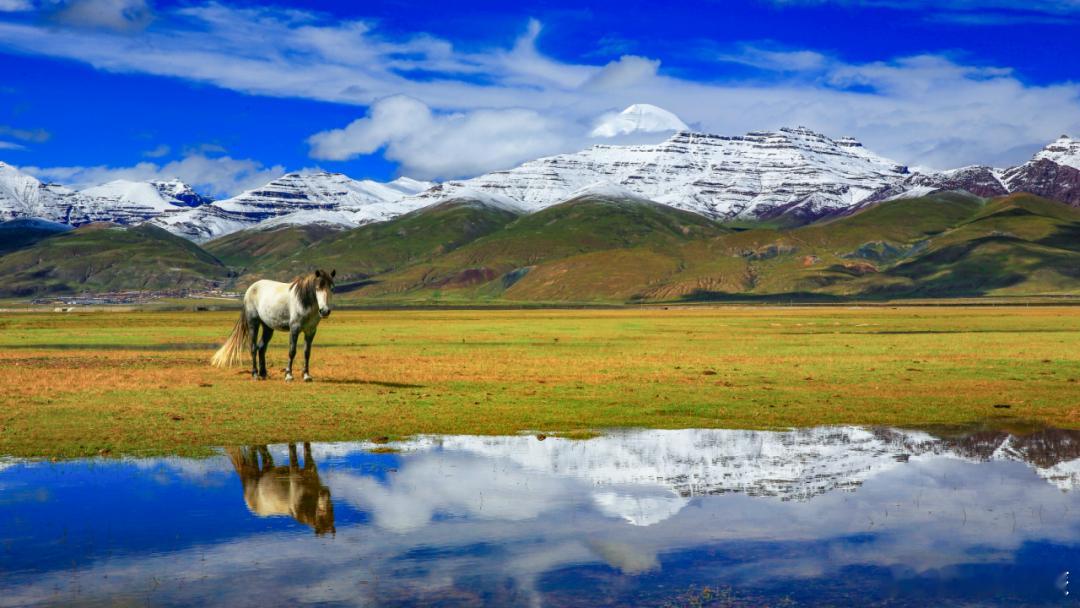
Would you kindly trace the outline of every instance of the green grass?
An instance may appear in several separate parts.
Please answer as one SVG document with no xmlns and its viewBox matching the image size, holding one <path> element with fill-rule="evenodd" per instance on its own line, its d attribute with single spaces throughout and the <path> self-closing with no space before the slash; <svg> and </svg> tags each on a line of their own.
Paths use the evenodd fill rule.
<svg viewBox="0 0 1080 608">
<path fill-rule="evenodd" d="M 314 384 L 282 382 L 285 341 L 278 335 L 269 352 L 272 380 L 254 383 L 243 369 L 217 370 L 206 363 L 233 323 L 235 313 L 6 314 L 0 321 L 0 355 L 8 372 L 0 377 L 0 455 L 71 456 L 91 454 L 198 453 L 208 446 L 305 440 L 326 441 L 431 433 L 512 433 L 527 430 L 581 434 L 610 427 L 708 427 L 775 428 L 820 424 L 953 425 L 1005 418 L 1080 429 L 1080 307 L 798 307 L 728 306 L 684 309 L 588 310 L 338 311 L 321 326 L 313 357 Z"/>
</svg>

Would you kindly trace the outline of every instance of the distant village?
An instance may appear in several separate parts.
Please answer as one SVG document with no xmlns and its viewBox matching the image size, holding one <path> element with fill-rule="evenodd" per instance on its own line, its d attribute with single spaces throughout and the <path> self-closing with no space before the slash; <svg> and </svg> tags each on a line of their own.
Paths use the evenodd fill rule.
<svg viewBox="0 0 1080 608">
<path fill-rule="evenodd" d="M 241 294 L 237 292 L 213 289 L 205 290 L 122 291 L 99 293 L 87 293 L 42 297 L 31 300 L 32 305 L 61 307 L 57 312 L 64 312 L 66 307 L 116 305 L 142 305 L 167 300 L 181 299 L 232 300 L 238 299 Z"/>
</svg>

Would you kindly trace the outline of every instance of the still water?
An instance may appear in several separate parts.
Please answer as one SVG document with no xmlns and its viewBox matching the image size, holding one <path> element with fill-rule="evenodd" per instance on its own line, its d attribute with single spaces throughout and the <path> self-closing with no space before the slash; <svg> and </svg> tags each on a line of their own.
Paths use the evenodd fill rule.
<svg viewBox="0 0 1080 608">
<path fill-rule="evenodd" d="M 385 606 L 746 606 L 851 605 L 1076 606 L 1080 588 L 1080 431 L 1046 430 L 1018 436 L 989 431 L 966 435 L 875 428 L 833 427 L 776 432 L 697 430 L 616 432 L 584 441 L 545 437 L 426 437 L 385 445 L 359 443 L 253 446 L 225 449 L 210 459 L 87 460 L 57 463 L 0 459 L 0 605 L 188 605 L 267 606 L 294 604 Z M 1070 595 L 1069 570 L 1078 574 Z"/>
</svg>

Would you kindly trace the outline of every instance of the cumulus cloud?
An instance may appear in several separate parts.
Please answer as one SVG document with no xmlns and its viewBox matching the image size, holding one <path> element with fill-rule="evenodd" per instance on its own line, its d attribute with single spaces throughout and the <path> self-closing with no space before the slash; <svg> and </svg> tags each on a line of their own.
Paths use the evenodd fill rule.
<svg viewBox="0 0 1080 608">
<path fill-rule="evenodd" d="M 583 83 L 582 88 L 594 92 L 606 90 L 622 89 L 647 82 L 656 76 L 660 65 L 660 61 L 637 56 L 626 55 L 621 57 L 618 61 L 612 62 L 590 76 L 588 80 Z"/>
<path fill-rule="evenodd" d="M 345 160 L 382 149 L 386 158 L 399 162 L 403 173 L 422 179 L 459 177 L 510 166 L 563 148 L 570 128 L 558 120 L 528 109 L 504 109 L 438 114 L 425 104 L 409 97 L 396 96 L 374 103 L 367 117 L 356 120 L 345 127 L 315 134 L 309 140 L 312 157 L 324 160 Z"/>
<path fill-rule="evenodd" d="M 0 50 L 82 61 L 103 70 L 176 77 L 251 94 L 303 98 L 364 106 L 352 124 L 314 135 L 309 142 L 315 158 L 342 159 L 379 152 L 418 177 L 455 176 L 501 168 L 535 155 L 572 150 L 588 142 L 584 137 L 599 116 L 640 102 L 663 107 L 698 128 L 725 135 L 800 124 L 834 136 L 855 135 L 873 150 L 905 164 L 950 167 L 976 163 L 1008 164 L 1022 161 L 1032 151 L 1064 132 L 1080 133 L 1080 84 L 1032 85 L 1007 69 L 968 66 L 946 55 L 898 57 L 858 64 L 814 49 L 781 48 L 749 43 L 717 56 L 718 69 L 733 61 L 752 68 L 745 81 L 698 82 L 666 73 L 659 59 L 628 55 L 606 65 L 579 64 L 550 58 L 537 47 L 544 28 L 532 20 L 508 47 L 466 51 L 430 35 L 389 36 L 367 21 L 333 21 L 312 12 L 261 7 L 237 8 L 209 2 L 160 11 L 153 26 L 134 37 L 109 29 L 61 28 L 0 18 Z"/>
<path fill-rule="evenodd" d="M 257 161 L 249 159 L 235 159 L 227 156 L 213 157 L 202 155 L 189 155 L 182 159 L 164 164 L 142 162 L 130 167 L 115 167 L 101 166 L 41 167 L 25 166 L 20 168 L 44 181 L 63 183 L 73 188 L 80 189 L 119 179 L 140 181 L 145 180 L 178 178 L 199 190 L 217 196 L 228 196 L 263 184 L 284 174 L 285 170 L 280 166 L 268 167 Z"/>
</svg>

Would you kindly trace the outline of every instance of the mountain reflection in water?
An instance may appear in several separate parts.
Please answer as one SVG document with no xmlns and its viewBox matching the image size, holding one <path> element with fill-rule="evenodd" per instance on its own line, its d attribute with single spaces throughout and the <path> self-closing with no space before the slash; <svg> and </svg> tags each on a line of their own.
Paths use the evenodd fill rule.
<svg viewBox="0 0 1080 608">
<path fill-rule="evenodd" d="M 1064 571 L 1080 571 L 1080 432 L 1048 429 L 1023 436 L 991 431 L 946 437 L 918 431 L 851 427 L 829 427 L 778 432 L 723 430 L 625 431 L 579 441 L 548 437 L 423 437 L 382 447 L 360 443 L 303 445 L 302 461 L 295 445 L 238 447 L 211 459 L 90 460 L 60 463 L 0 459 L 0 606 L 41 604 L 272 605 L 295 602 L 347 605 L 591 606 L 598 605 L 1076 605 L 1065 593 Z"/>
</svg>

